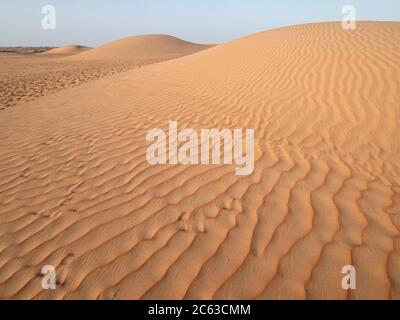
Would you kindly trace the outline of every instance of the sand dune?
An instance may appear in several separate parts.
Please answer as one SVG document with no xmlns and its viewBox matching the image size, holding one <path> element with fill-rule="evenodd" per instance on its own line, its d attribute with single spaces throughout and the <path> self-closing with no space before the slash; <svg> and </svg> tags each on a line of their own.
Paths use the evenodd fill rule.
<svg viewBox="0 0 400 320">
<path fill-rule="evenodd" d="M 359 22 L 356 30 L 343 30 L 339 23 L 308 24 L 267 31 L 187 56 L 129 71 L 40 98 L 0 112 L 0 298 L 181 299 L 274 299 L 400 299 L 400 108 L 400 23 L 378 22 Z M 149 165 L 146 161 L 146 133 L 151 128 L 167 128 L 169 120 L 176 120 L 181 128 L 255 128 L 256 162 L 254 175 L 245 177 L 237 176 L 233 165 Z M 42 291 L 40 271 L 43 265 L 54 265 L 57 271 L 57 290 Z M 344 291 L 341 286 L 343 265 L 355 265 L 357 272 L 357 291 Z M 107 58 L 94 49 L 79 56 Z"/>
<path fill-rule="evenodd" d="M 162 61 L 180 57 L 206 49 L 210 47 L 209 45 L 194 44 L 177 38 L 172 36 L 164 35 L 143 35 L 141 36 L 133 36 L 109 43 L 74 57 L 73 59 L 97 61 L 117 61 L 121 62 L 132 61 L 136 63 L 145 64 L 152 62 Z"/>
<path fill-rule="evenodd" d="M 87 51 L 92 49 L 92 48 L 80 45 L 68 45 L 66 46 L 60 47 L 49 50 L 42 53 L 40 54 L 45 55 L 73 55 Z"/>
<path fill-rule="evenodd" d="M 149 36 L 137 36 L 117 41 L 95 49 L 83 46 L 73 45 L 53 49 L 37 54 L 28 56 L 16 54 L 0 53 L 0 110 L 17 105 L 22 102 L 31 101 L 43 96 L 105 77 L 149 64 L 176 58 L 209 48 L 211 46 L 193 44 L 170 36 L 147 35 Z"/>
</svg>

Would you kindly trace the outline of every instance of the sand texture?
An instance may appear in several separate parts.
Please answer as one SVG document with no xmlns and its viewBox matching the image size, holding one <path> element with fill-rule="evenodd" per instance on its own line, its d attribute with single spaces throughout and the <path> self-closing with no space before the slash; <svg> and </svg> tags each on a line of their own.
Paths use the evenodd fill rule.
<svg viewBox="0 0 400 320">
<path fill-rule="evenodd" d="M 190 43 L 173 37 L 148 35 L 132 37 L 116 41 L 105 46 L 94 49 L 78 45 L 72 45 L 56 48 L 35 54 L 21 54 L 22 49 L 14 48 L 12 53 L 6 52 L 0 53 L 0 110 L 14 106 L 19 103 L 34 100 L 38 97 L 46 95 L 87 82 L 146 65 L 176 58 L 209 48 L 211 46 Z"/>
<path fill-rule="evenodd" d="M 135 59 L 146 66 L 43 95 L 30 102 L 20 101 L 13 106 L 0 111 L 0 298 L 29 299 L 360 299 L 400 299 L 400 23 L 382 22 L 359 22 L 356 30 L 344 30 L 339 23 L 321 23 L 287 27 L 259 33 L 197 52 L 198 46 L 163 36 L 135 37 L 61 59 L 62 72 L 44 71 L 47 63 L 57 63 L 49 58 L 37 58 L 45 65 L 20 74 L 0 62 L 2 102 L 8 91 L 16 92 L 17 81 L 39 88 L 56 86 L 65 72 L 92 60 L 114 63 Z M 150 128 L 166 128 L 170 120 L 177 120 L 180 128 L 255 128 L 255 172 L 249 176 L 236 176 L 234 165 L 149 165 L 146 160 L 146 134 Z M 344 265 L 354 265 L 357 271 L 357 290 L 343 291 L 341 270 Z M 57 290 L 42 290 L 42 265 L 54 265 L 57 271 Z M 152 64 L 171 57 L 176 59 Z"/>
</svg>

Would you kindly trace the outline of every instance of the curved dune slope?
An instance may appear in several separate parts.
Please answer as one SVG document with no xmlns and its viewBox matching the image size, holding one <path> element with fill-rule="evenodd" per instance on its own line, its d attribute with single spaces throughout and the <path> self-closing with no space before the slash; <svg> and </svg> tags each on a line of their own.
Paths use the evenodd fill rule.
<svg viewBox="0 0 400 320">
<path fill-rule="evenodd" d="M 134 36 L 115 41 L 74 57 L 74 59 L 85 60 L 108 61 L 118 61 L 122 62 L 133 61 L 139 63 L 168 60 L 190 54 L 209 48 L 211 46 L 191 43 L 168 35 L 143 35 L 141 36 Z"/>
<path fill-rule="evenodd" d="M 67 46 L 66 46 L 55 48 L 44 52 L 40 54 L 43 55 L 74 55 L 87 51 L 92 49 L 89 47 L 78 45 L 69 45 Z"/>
<path fill-rule="evenodd" d="M 356 30 L 343 30 L 338 22 L 296 26 L 263 32 L 192 55 L 120 74 L 42 98 L 18 108 L 2 111 L 0 119 L 0 298 L 179 299 L 183 298 L 336 299 L 400 298 L 400 70 L 400 23 L 359 22 Z M 236 176 L 234 165 L 149 165 L 146 161 L 146 134 L 149 128 L 167 128 L 169 119 L 178 121 L 179 128 L 255 128 L 255 173 L 250 176 Z M 57 272 L 57 290 L 42 290 L 40 270 L 45 265 L 54 265 Z M 353 264 L 357 273 L 357 290 L 345 291 L 342 287 L 342 267 Z"/>
</svg>

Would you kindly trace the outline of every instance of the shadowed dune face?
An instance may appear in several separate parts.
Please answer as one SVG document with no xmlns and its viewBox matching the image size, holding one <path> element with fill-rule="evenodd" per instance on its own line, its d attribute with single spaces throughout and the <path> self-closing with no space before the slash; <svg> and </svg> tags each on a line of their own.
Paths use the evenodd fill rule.
<svg viewBox="0 0 400 320">
<path fill-rule="evenodd" d="M 0 123 L 0 298 L 179 299 L 183 298 L 288 299 L 400 299 L 400 142 L 400 23 L 360 22 L 356 30 L 343 30 L 339 23 L 311 24 L 272 30 L 247 37 L 191 55 L 119 74 L 45 97 L 1 112 Z M 153 128 L 167 128 L 169 120 L 176 120 L 181 128 L 255 128 L 256 161 L 254 175 L 239 178 L 232 165 L 149 165 L 146 161 L 146 132 Z M 57 290 L 42 291 L 40 271 L 43 265 L 54 265 L 57 271 Z M 342 287 L 342 267 L 353 264 L 357 271 L 357 290 L 345 291 Z"/>
<path fill-rule="evenodd" d="M 171 59 L 194 53 L 198 51 L 206 49 L 210 47 L 209 45 L 194 44 L 168 35 L 144 35 L 140 36 L 134 36 L 122 39 L 102 46 L 76 56 L 72 59 L 84 60 L 107 61 L 117 61 L 121 62 L 126 61 L 135 61 L 136 63 L 157 62 Z"/>
</svg>

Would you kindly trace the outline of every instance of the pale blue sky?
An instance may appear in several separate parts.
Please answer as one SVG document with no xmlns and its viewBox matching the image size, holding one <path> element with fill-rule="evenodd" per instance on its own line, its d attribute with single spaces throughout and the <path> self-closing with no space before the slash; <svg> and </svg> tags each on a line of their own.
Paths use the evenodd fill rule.
<svg viewBox="0 0 400 320">
<path fill-rule="evenodd" d="M 68 0 L 0 0 L 0 46 L 33 45 L 57 46 L 74 43 L 95 46 L 120 38 L 131 35 L 157 33 L 170 34 L 191 41 L 205 43 L 218 43 L 234 39 L 252 33 L 281 26 L 311 22 L 342 20 L 341 9 L 343 5 L 354 5 L 357 10 L 357 18 L 361 20 L 385 20 L 400 21 L 400 0 L 236 0 Z M 57 28 L 51 32 L 41 29 L 41 7 L 47 4 L 54 5 L 57 11 Z"/>
</svg>

